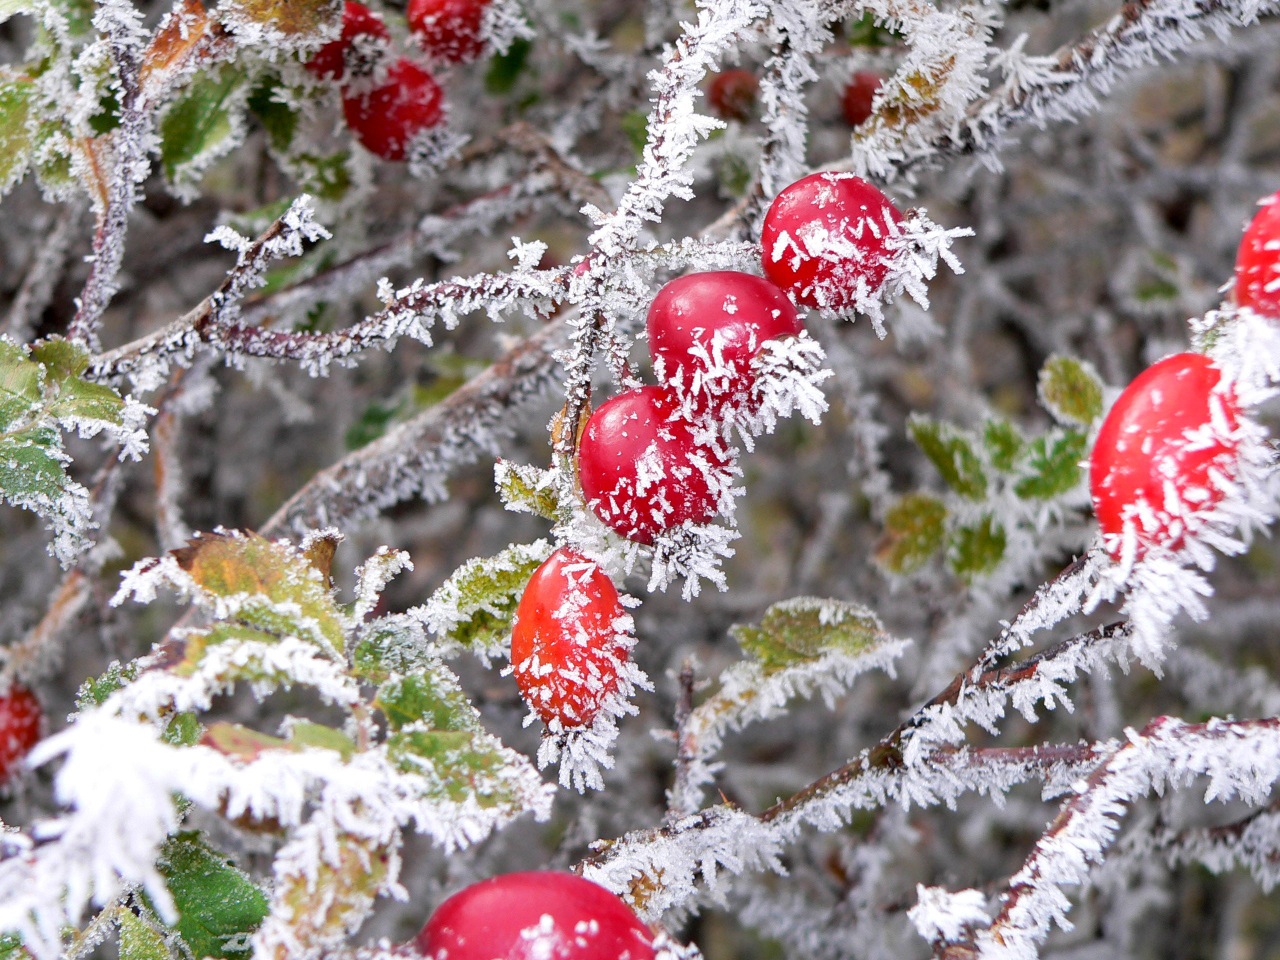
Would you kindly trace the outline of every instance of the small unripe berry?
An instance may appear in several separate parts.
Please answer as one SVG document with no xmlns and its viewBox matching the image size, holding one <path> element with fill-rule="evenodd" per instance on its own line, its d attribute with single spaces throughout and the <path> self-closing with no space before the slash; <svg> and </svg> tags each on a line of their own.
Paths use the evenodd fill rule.
<svg viewBox="0 0 1280 960">
<path fill-rule="evenodd" d="M 766 279 L 732 270 L 687 274 L 668 283 L 657 293 L 649 309 L 647 321 L 650 354 L 657 377 L 667 382 L 679 376 L 684 390 L 692 394 L 696 411 L 718 416 L 745 397 L 752 385 L 750 363 L 764 342 L 777 337 L 799 334 L 804 329 L 794 306 L 779 288 Z"/>
<path fill-rule="evenodd" d="M 410 0 L 407 11 L 407 19 L 410 30 L 417 36 L 424 50 L 433 58 L 443 63 L 464 63 L 478 58 L 485 47 L 481 32 L 484 12 L 490 0 Z"/>
<path fill-rule="evenodd" d="M 390 35 L 383 21 L 357 0 L 347 0 L 343 9 L 342 25 L 340 37 L 321 47 L 305 65 L 306 69 L 319 79 L 342 81 L 346 75 L 349 65 L 354 73 L 362 73 L 359 48 L 366 45 L 371 46 L 380 42 L 384 47 L 389 45 Z"/>
<path fill-rule="evenodd" d="M 687 522 L 704 523 L 717 515 L 718 497 L 712 490 L 711 477 L 726 467 L 725 460 L 716 450 L 697 441 L 693 425 L 679 415 L 679 402 L 666 387 L 646 386 L 617 395 L 592 412 L 579 446 L 579 479 L 588 505 L 604 523 L 623 537 L 649 545 L 659 533 Z"/>
<path fill-rule="evenodd" d="M 605 701 L 619 689 L 618 670 L 629 658 L 627 647 L 621 641 L 631 625 L 612 580 L 592 561 L 570 549 L 559 548 L 535 571 L 522 594 L 512 626 L 511 657 L 515 679 L 525 701 L 548 726 L 557 721 L 565 728 L 588 726 L 593 722 Z"/>
<path fill-rule="evenodd" d="M 1268 199 L 1245 230 L 1237 255 L 1235 293 L 1238 306 L 1247 307 L 1262 315 L 1280 319 L 1280 191 Z"/>
<path fill-rule="evenodd" d="M 38 700 L 30 690 L 18 683 L 13 683 L 0 698 L 0 784 L 7 782 L 15 773 L 20 762 L 40 739 L 43 720 L 43 712 Z"/>
<path fill-rule="evenodd" d="M 707 93 L 708 103 L 720 118 L 728 120 L 748 121 L 753 114 L 759 93 L 759 81 L 753 73 L 744 69 L 730 69 L 717 74 L 712 80 Z"/>
<path fill-rule="evenodd" d="M 842 112 L 847 123 L 855 127 L 863 123 L 872 115 L 874 97 L 885 79 L 881 74 L 870 71 L 859 71 L 854 73 L 844 91 L 842 98 Z"/>
<path fill-rule="evenodd" d="M 431 75 L 410 60 L 400 58 L 389 67 L 385 82 L 370 90 L 359 92 L 349 88 L 343 99 L 344 112 L 348 125 L 366 149 L 387 161 L 405 160 L 411 142 L 422 133 L 440 123 L 443 117 L 443 98 L 440 88 Z"/>
<path fill-rule="evenodd" d="M 1136 540 L 1135 556 L 1141 558 L 1152 545 L 1177 550 L 1203 514 L 1225 498 L 1222 482 L 1231 480 L 1237 473 L 1239 443 L 1232 436 L 1238 425 L 1239 405 L 1233 393 L 1220 387 L 1221 372 L 1206 355 L 1185 353 L 1162 359 L 1139 375 L 1121 394 L 1100 427 L 1090 461 L 1090 484 L 1095 514 L 1109 552 L 1116 560 L 1122 557 L 1127 526 Z"/>
<path fill-rule="evenodd" d="M 424 960 L 653 960 L 652 934 L 621 899 L 607 889 L 574 874 L 554 872 L 527 872 L 502 875 L 469 886 L 442 902 L 413 942 Z"/>
<path fill-rule="evenodd" d="M 765 276 L 808 306 L 843 310 L 855 304 L 860 286 L 867 294 L 875 294 L 888 274 L 891 255 L 885 243 L 902 216 L 883 193 L 861 178 L 848 174 L 817 173 L 790 184 L 775 199 L 766 214 L 762 230 L 762 259 Z"/>
</svg>

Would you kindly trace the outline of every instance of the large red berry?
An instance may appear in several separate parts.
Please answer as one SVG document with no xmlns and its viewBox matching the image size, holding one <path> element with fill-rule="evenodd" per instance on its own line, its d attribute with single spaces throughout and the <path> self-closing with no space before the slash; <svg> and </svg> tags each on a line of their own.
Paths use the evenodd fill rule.
<svg viewBox="0 0 1280 960">
<path fill-rule="evenodd" d="M 525 700 L 548 726 L 556 719 L 565 729 L 591 725 L 605 700 L 618 689 L 618 670 L 628 659 L 627 647 L 619 639 L 626 636 L 630 622 L 612 582 L 596 563 L 571 550 L 560 548 L 539 566 L 527 584 L 516 611 L 512 629 L 511 656 L 516 682 Z"/>
<path fill-rule="evenodd" d="M 884 81 L 883 75 L 870 71 L 859 71 L 854 73 L 842 96 L 842 111 L 846 122 L 852 126 L 858 126 L 867 120 L 872 114 L 873 110 L 872 106 L 875 95 Z"/>
<path fill-rule="evenodd" d="M 415 939 L 415 947 L 426 960 L 653 960 L 652 934 L 621 899 L 603 887 L 573 874 L 552 872 L 527 872 L 501 875 L 467 887 L 441 904 Z"/>
<path fill-rule="evenodd" d="M 1220 387 L 1221 372 L 1207 356 L 1185 352 L 1161 360 L 1140 374 L 1120 395 L 1099 430 L 1090 461 L 1090 481 L 1094 510 L 1109 552 L 1119 560 L 1123 550 L 1126 527 L 1131 527 L 1140 558 L 1151 545 L 1178 550 L 1188 529 L 1225 495 L 1218 479 L 1230 479 L 1237 473 L 1238 443 L 1232 436 L 1238 425 L 1239 408 L 1234 394 Z"/>
<path fill-rule="evenodd" d="M 39 703 L 32 692 L 22 685 L 15 683 L 0 698 L 0 785 L 8 781 L 14 774 L 20 761 L 34 746 L 40 738 L 43 717 L 43 713 Z"/>
<path fill-rule="evenodd" d="M 390 35 L 383 21 L 358 0 L 347 0 L 344 6 L 341 33 L 339 38 L 321 47 L 305 65 L 306 69 L 319 79 L 341 81 L 345 76 L 350 60 L 353 71 L 357 72 L 361 55 L 360 47 L 367 44 L 371 47 L 381 41 L 384 46 L 389 43 Z"/>
<path fill-rule="evenodd" d="M 1245 230 L 1237 255 L 1235 292 L 1237 304 L 1269 317 L 1280 318 L 1280 191 L 1268 199 Z"/>
<path fill-rule="evenodd" d="M 716 451 L 697 442 L 693 425 L 679 416 L 679 401 L 666 387 L 646 386 L 615 396 L 593 412 L 583 433 L 579 450 L 579 474 L 583 493 L 597 517 L 622 536 L 641 543 L 652 543 L 658 533 L 687 522 L 702 523 L 716 516 L 718 499 L 712 491 L 711 477 L 727 465 Z"/>
<path fill-rule="evenodd" d="M 343 99 L 344 111 L 348 125 L 367 149 L 386 160 L 393 161 L 403 160 L 412 141 L 426 130 L 439 124 L 443 117 L 442 94 L 440 88 L 431 75 L 410 60 L 400 58 L 390 66 L 384 83 L 368 91 L 348 90 Z"/>
<path fill-rule="evenodd" d="M 707 95 L 709 104 L 720 118 L 742 121 L 750 120 L 754 110 L 759 92 L 759 81 L 753 73 L 744 69 L 730 69 L 717 74 L 711 82 Z"/>
<path fill-rule="evenodd" d="M 698 407 L 719 416 L 725 408 L 746 395 L 752 385 L 750 363 L 764 342 L 777 337 L 799 334 L 803 329 L 799 314 L 783 292 L 769 280 L 732 270 L 689 274 L 667 283 L 657 294 L 650 307 L 647 320 L 650 355 L 658 378 L 670 381 L 678 376 L 687 390 L 702 400 Z"/>
<path fill-rule="evenodd" d="M 767 212 L 762 231 L 762 258 L 767 277 L 806 305 L 842 310 L 855 304 L 860 285 L 866 293 L 874 294 L 882 284 L 889 270 L 886 240 L 902 216 L 886 196 L 869 183 L 853 175 L 818 173 L 806 177 L 785 188 L 776 198 Z"/>
<path fill-rule="evenodd" d="M 476 59 L 482 52 L 484 45 L 481 30 L 484 12 L 490 0 L 410 0 L 407 17 L 409 27 L 418 37 L 424 49 L 434 58 L 445 63 L 462 63 Z"/>
</svg>

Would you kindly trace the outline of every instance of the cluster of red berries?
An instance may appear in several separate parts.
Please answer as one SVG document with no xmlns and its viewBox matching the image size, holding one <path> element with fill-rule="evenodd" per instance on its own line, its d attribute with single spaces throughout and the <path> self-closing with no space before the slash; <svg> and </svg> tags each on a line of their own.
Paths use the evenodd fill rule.
<svg viewBox="0 0 1280 960">
<path fill-rule="evenodd" d="M 305 65 L 316 78 L 342 84 L 344 119 L 366 149 L 387 161 L 405 160 L 413 141 L 443 120 L 445 99 L 439 85 L 429 72 L 408 57 L 397 57 L 389 63 L 391 36 L 384 22 L 358 0 L 347 0 L 343 9 L 342 28 L 339 38 L 321 47 Z M 481 24 L 488 0 L 411 0 L 407 12 L 408 26 L 426 53 L 435 61 L 448 64 L 470 61 L 483 51 Z"/>
<path fill-rule="evenodd" d="M 1154 546 L 1177 552 L 1213 508 L 1222 502 L 1239 476 L 1241 403 L 1231 385 L 1222 383 L 1222 371 L 1205 354 L 1185 353 L 1165 358 L 1145 370 L 1120 395 L 1099 429 L 1090 462 L 1090 488 L 1095 512 L 1108 552 L 1119 562 L 1130 548 L 1133 560 L 1140 559 Z M 1235 294 L 1237 306 L 1280 321 L 1280 195 L 1272 196 L 1246 229 L 1237 255 Z"/>
<path fill-rule="evenodd" d="M 723 119 L 745 122 L 753 116 L 759 93 L 759 82 L 755 74 L 748 70 L 736 68 L 720 72 L 713 77 L 707 91 L 708 102 L 715 113 Z M 850 126 L 859 126 L 871 116 L 874 97 L 884 80 L 883 75 L 870 71 L 859 71 L 854 73 L 843 91 L 841 103 L 843 116 Z"/>
<path fill-rule="evenodd" d="M 646 322 L 651 362 L 661 384 L 636 387 L 605 401 L 588 419 L 578 447 L 578 476 L 585 502 L 605 525 L 627 540 L 648 545 L 670 530 L 711 521 L 718 515 L 729 484 L 731 457 L 725 442 L 725 423 L 756 408 L 754 360 L 767 342 L 802 334 L 802 320 L 788 293 L 808 305 L 851 305 L 861 290 L 879 288 L 888 270 L 885 236 L 901 216 L 883 194 L 857 177 L 820 174 L 802 179 L 781 192 L 766 216 L 763 233 L 765 278 L 734 271 L 699 272 L 669 281 L 652 300 Z M 523 697 L 545 724 L 563 729 L 590 725 L 618 687 L 618 668 L 627 661 L 625 612 L 610 578 L 586 557 L 562 547 L 534 573 L 519 602 L 512 633 L 512 666 Z"/>
<path fill-rule="evenodd" d="M 443 901 L 414 940 L 413 947 L 425 960 L 642 960 L 653 960 L 656 956 L 652 933 L 620 898 L 595 883 L 573 874 L 553 872 L 524 872 L 497 876 L 472 885 Z"/>
</svg>

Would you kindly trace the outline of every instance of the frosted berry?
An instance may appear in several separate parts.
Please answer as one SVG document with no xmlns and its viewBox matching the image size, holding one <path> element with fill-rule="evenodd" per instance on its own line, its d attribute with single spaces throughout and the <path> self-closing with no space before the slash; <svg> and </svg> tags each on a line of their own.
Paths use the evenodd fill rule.
<svg viewBox="0 0 1280 960">
<path fill-rule="evenodd" d="M 807 305 L 842 310 L 855 304 L 860 286 L 871 295 L 881 286 L 889 270 L 886 240 L 902 215 L 881 191 L 857 176 L 821 172 L 806 177 L 785 188 L 775 199 L 766 215 L 762 231 L 762 256 L 764 272 L 769 279 Z"/>
<path fill-rule="evenodd" d="M 389 31 L 381 19 L 370 11 L 365 5 L 354 0 L 347 0 L 343 9 L 342 25 L 340 37 L 321 47 L 305 65 L 306 69 L 319 79 L 342 81 L 350 66 L 353 73 L 368 72 L 369 63 L 365 62 L 377 45 L 388 46 L 390 38 Z"/>
<path fill-rule="evenodd" d="M 711 488 L 711 477 L 726 465 L 715 450 L 696 442 L 693 425 L 679 416 L 679 402 L 667 387 L 646 386 L 615 396 L 593 412 L 583 433 L 579 450 L 579 472 L 582 489 L 590 507 L 605 524 L 622 536 L 641 543 L 652 543 L 656 534 L 689 521 L 702 524 L 716 516 L 718 499 Z"/>
<path fill-rule="evenodd" d="M 425 960 L 652 960 L 656 957 L 651 933 L 621 899 L 605 888 L 574 874 L 554 872 L 527 872 L 502 875 L 471 885 L 442 902 L 415 939 L 415 947 Z"/>
<path fill-rule="evenodd" d="M 1259 314 L 1280 319 L 1280 191 L 1268 199 L 1245 230 L 1237 255 L 1236 268 L 1235 295 L 1238 306 L 1250 308 Z"/>
<path fill-rule="evenodd" d="M 885 78 L 880 74 L 870 71 L 859 71 L 854 73 L 842 96 L 842 112 L 847 123 L 855 127 L 866 121 L 872 114 L 873 110 L 872 106 L 874 98 Z"/>
<path fill-rule="evenodd" d="M 34 746 L 40 738 L 43 716 L 40 704 L 32 692 L 22 685 L 13 683 L 7 692 L 0 696 L 0 784 L 7 782 L 14 774 L 20 761 Z"/>
<path fill-rule="evenodd" d="M 708 103 L 720 118 L 730 120 L 746 121 L 750 119 L 754 111 L 759 91 L 759 82 L 753 73 L 744 69 L 730 69 L 717 74 L 712 80 L 707 93 Z"/>
<path fill-rule="evenodd" d="M 1090 485 L 1095 513 L 1108 550 L 1116 560 L 1122 555 L 1126 525 L 1132 526 L 1139 558 L 1153 545 L 1178 550 L 1189 526 L 1194 527 L 1198 517 L 1223 499 L 1224 491 L 1214 476 L 1231 479 L 1237 471 L 1238 443 L 1231 436 L 1238 425 L 1239 407 L 1233 393 L 1220 388 L 1221 372 L 1207 356 L 1185 352 L 1161 360 L 1140 374 L 1120 395 L 1099 430 L 1090 461 Z"/>
<path fill-rule="evenodd" d="M 696 408 L 718 415 L 749 392 L 752 381 L 750 363 L 764 342 L 782 336 L 799 334 L 803 328 L 798 313 L 784 293 L 770 281 L 748 274 L 728 270 L 692 274 L 670 281 L 658 292 L 650 307 L 647 320 L 650 354 L 657 377 L 669 381 L 678 376 L 686 390 L 701 399 Z"/>
<path fill-rule="evenodd" d="M 366 91 L 347 90 L 343 102 L 345 115 L 348 125 L 367 149 L 385 160 L 397 161 L 405 159 L 410 143 L 419 135 L 440 123 L 443 117 L 442 94 L 440 88 L 431 75 L 410 60 L 400 58 L 389 67 L 385 83 Z"/>
<path fill-rule="evenodd" d="M 611 579 L 592 561 L 571 550 L 559 548 L 538 568 L 527 584 L 517 608 L 512 630 L 511 656 L 516 682 L 524 699 L 548 726 L 556 719 L 565 728 L 591 725 L 606 699 L 618 690 L 618 670 L 629 659 L 626 645 L 619 640 L 627 635 L 630 622 Z"/>
<path fill-rule="evenodd" d="M 444 63 L 460 63 L 472 61 L 480 55 L 484 47 L 481 28 L 488 0 L 410 0 L 407 10 L 407 19 L 410 30 L 417 36 L 425 51 L 435 59 Z"/>
</svg>

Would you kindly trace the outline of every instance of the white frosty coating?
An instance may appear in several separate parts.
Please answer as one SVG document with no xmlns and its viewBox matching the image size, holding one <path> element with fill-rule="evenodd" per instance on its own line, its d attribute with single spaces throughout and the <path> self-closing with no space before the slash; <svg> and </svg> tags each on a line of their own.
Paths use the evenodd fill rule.
<svg viewBox="0 0 1280 960">
<path fill-rule="evenodd" d="M 985 896 L 977 890 L 966 890 L 954 893 L 938 887 L 928 887 L 923 884 L 917 884 L 917 903 L 908 913 L 909 918 L 921 936 L 932 942 L 957 940 L 973 925 L 990 923 Z"/>
<path fill-rule="evenodd" d="M 356 598 L 351 617 L 354 622 L 359 623 L 365 620 L 375 609 L 382 593 L 391 580 L 404 571 L 415 569 L 407 551 L 394 549 L 383 546 L 357 570 Z"/>
</svg>

